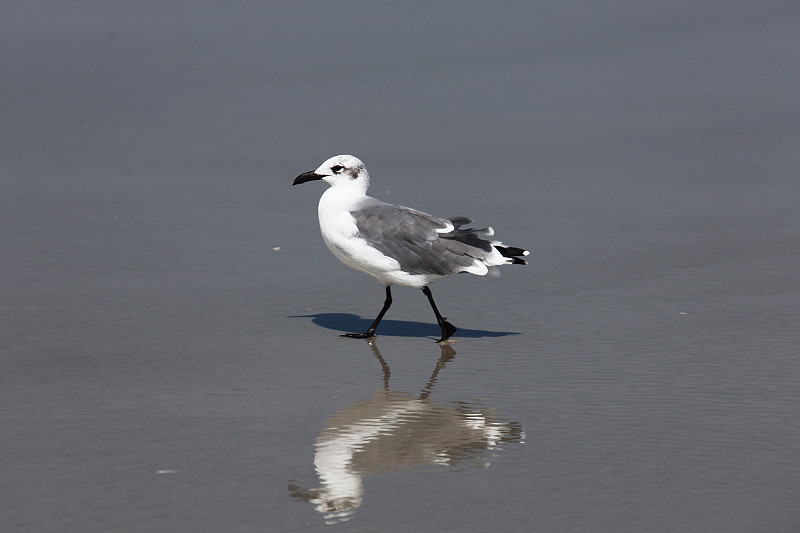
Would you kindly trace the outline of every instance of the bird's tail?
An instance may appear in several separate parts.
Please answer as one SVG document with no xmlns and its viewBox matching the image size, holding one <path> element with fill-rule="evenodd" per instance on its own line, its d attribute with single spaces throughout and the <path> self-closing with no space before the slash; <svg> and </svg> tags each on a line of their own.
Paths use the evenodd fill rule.
<svg viewBox="0 0 800 533">
<path fill-rule="evenodd" d="M 488 240 L 494 235 L 494 231 L 492 227 L 488 227 L 480 229 L 468 228 L 461 227 L 472 222 L 471 220 L 465 217 L 453 217 L 449 219 L 454 226 L 454 230 L 447 234 L 448 237 L 491 253 L 481 259 L 490 267 L 505 264 L 517 264 L 526 265 L 527 261 L 523 257 L 530 254 L 527 250 L 517 247 L 508 246 L 499 241 Z M 500 254 L 498 257 L 493 250 Z M 490 257 L 492 254 L 495 258 Z"/>
<path fill-rule="evenodd" d="M 509 259 L 511 264 L 520 264 L 524 265 L 528 263 L 522 257 L 529 255 L 528 251 L 521 248 L 502 245 L 502 243 L 493 243 L 493 247 L 500 252 L 501 255 Z"/>
</svg>

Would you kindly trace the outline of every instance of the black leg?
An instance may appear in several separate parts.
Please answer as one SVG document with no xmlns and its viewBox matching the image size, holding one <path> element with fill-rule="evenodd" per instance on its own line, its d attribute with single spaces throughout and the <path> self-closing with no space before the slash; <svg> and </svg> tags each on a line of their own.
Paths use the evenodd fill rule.
<svg viewBox="0 0 800 533">
<path fill-rule="evenodd" d="M 368 330 L 363 333 L 350 333 L 339 335 L 343 337 L 358 338 L 369 338 L 375 335 L 376 328 L 391 305 L 392 301 L 390 286 L 386 286 L 386 298 L 384 302 L 383 307 L 376 318 L 371 325 Z"/>
<path fill-rule="evenodd" d="M 428 286 L 425 286 L 421 289 L 428 299 L 434 312 L 442 333 L 442 337 L 436 342 L 443 342 L 453 335 L 457 330 L 457 328 L 446 320 L 440 313 L 433 299 L 432 294 Z"/>
</svg>

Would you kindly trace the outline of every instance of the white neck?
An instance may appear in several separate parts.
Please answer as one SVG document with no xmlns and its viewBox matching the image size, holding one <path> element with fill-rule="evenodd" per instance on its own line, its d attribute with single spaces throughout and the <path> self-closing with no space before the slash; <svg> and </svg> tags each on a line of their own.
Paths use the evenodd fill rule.
<svg viewBox="0 0 800 533">
<path fill-rule="evenodd" d="M 366 196 L 366 190 L 360 185 L 356 183 L 352 185 L 340 185 L 328 188 L 323 194 L 320 199 L 319 206 L 319 212 L 320 218 L 331 216 L 344 212 L 349 212 L 355 209 L 363 200 Z"/>
</svg>

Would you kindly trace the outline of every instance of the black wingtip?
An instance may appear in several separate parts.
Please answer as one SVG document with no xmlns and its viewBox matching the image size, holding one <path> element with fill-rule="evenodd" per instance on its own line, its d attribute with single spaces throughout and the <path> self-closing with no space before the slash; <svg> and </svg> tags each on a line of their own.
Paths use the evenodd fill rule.
<svg viewBox="0 0 800 533">
<path fill-rule="evenodd" d="M 500 246 L 495 245 L 495 248 L 499 251 L 501 255 L 512 260 L 510 264 L 520 264 L 525 265 L 528 263 L 521 257 L 528 255 L 528 251 L 518 247 Z"/>
</svg>

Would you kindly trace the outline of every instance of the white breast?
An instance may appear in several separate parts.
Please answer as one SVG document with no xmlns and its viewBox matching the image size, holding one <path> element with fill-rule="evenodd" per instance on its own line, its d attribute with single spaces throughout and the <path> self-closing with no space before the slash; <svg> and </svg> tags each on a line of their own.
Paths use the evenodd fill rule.
<svg viewBox="0 0 800 533">
<path fill-rule="evenodd" d="M 350 213 L 363 200 L 364 196 L 354 198 L 351 191 L 343 191 L 341 187 L 330 187 L 321 197 L 318 210 L 320 227 L 324 242 L 336 257 L 345 264 L 357 270 L 370 274 L 383 283 L 392 283 L 392 273 L 400 272 L 400 265 L 396 260 L 385 255 L 368 245 L 366 241 L 358 236 L 358 230 L 354 218 Z"/>
</svg>

